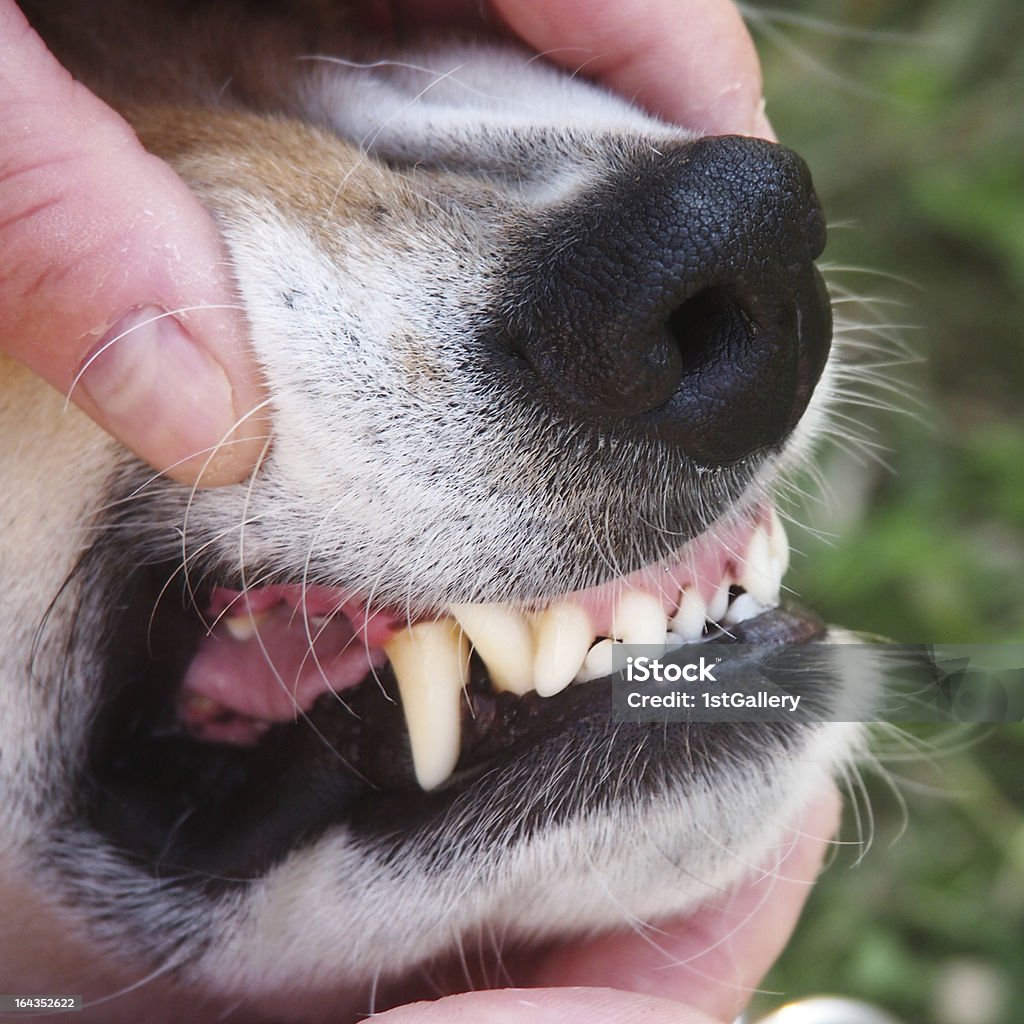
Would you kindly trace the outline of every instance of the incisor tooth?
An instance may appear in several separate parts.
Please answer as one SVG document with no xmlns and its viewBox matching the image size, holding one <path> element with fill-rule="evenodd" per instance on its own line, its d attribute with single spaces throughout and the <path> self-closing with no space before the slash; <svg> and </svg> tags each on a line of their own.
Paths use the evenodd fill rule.
<svg viewBox="0 0 1024 1024">
<path fill-rule="evenodd" d="M 733 582 L 729 575 L 725 575 L 721 581 L 715 593 L 708 602 L 707 613 L 707 618 L 718 625 L 722 622 L 729 604 L 729 592 Z"/>
<path fill-rule="evenodd" d="M 588 614 L 578 606 L 566 603 L 552 606 L 540 613 L 535 620 L 534 635 L 536 646 L 534 660 L 534 683 L 537 693 L 542 697 L 553 696 L 568 686 L 579 671 L 594 637 L 593 629 Z"/>
<path fill-rule="evenodd" d="M 240 642 L 247 642 L 255 636 L 261 623 L 267 616 L 269 612 L 258 612 L 254 613 L 247 610 L 238 615 L 228 616 L 223 617 L 224 627 L 233 638 Z"/>
<path fill-rule="evenodd" d="M 740 569 L 738 583 L 748 593 L 762 605 L 771 606 L 778 603 L 779 593 L 777 584 L 775 583 L 768 537 L 763 528 L 758 527 L 752 535 Z"/>
<path fill-rule="evenodd" d="M 524 616 L 505 606 L 497 604 L 460 604 L 449 607 L 451 612 L 460 624 L 487 668 L 492 683 L 496 689 L 522 695 L 533 689 L 533 665 L 534 645 L 532 631 Z"/>
<path fill-rule="evenodd" d="M 788 568 L 790 556 L 790 549 L 787 535 L 783 524 L 774 506 L 770 513 L 769 536 L 769 545 L 772 558 L 778 562 L 777 572 L 780 580 Z"/>
<path fill-rule="evenodd" d="M 459 626 L 451 618 L 419 623 L 398 632 L 385 648 L 397 681 L 409 736 L 415 773 L 421 787 L 428 790 L 440 785 L 453 771 L 460 752 L 462 691 L 469 677 L 469 645 Z"/>
<path fill-rule="evenodd" d="M 575 678 L 576 682 L 586 682 L 610 675 L 613 670 L 613 653 L 615 642 L 608 637 L 597 642 L 588 652 L 584 660 L 582 668 Z"/>
<path fill-rule="evenodd" d="M 708 614 L 705 603 L 696 589 L 691 587 L 683 591 L 678 609 L 671 621 L 671 629 L 687 641 L 694 641 L 699 639 L 703 633 L 705 621 Z"/>
<path fill-rule="evenodd" d="M 662 607 L 660 598 L 650 593 L 631 589 L 622 594 L 613 617 L 613 634 L 627 644 L 659 645 L 663 647 L 667 624 L 667 617 Z"/>
</svg>

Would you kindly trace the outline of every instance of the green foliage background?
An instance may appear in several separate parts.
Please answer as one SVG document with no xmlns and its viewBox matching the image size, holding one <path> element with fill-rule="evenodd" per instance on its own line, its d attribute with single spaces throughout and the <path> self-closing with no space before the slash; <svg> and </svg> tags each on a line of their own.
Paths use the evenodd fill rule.
<svg viewBox="0 0 1024 1024">
<path fill-rule="evenodd" d="M 856 412 L 877 430 L 889 468 L 836 450 L 826 456 L 826 483 L 832 499 L 792 509 L 809 530 L 791 532 L 798 556 L 786 583 L 830 620 L 907 641 L 1024 643 L 1024 99 L 1024 5 L 1010 0 L 818 0 L 746 7 L 766 68 L 767 109 L 780 137 L 807 158 L 832 226 L 827 261 L 876 273 L 837 272 L 833 279 L 857 295 L 880 299 L 848 313 L 906 327 L 899 334 L 923 360 L 894 372 L 915 397 L 895 399 L 911 415 Z M 787 996 L 834 991 L 872 1000 L 912 1024 L 994 1024 L 1024 1019 L 1024 726 L 1005 725 L 968 736 L 947 730 L 906 741 L 880 737 L 883 773 L 869 773 L 867 789 L 874 818 L 872 847 L 844 846 L 816 891 L 795 940 L 766 986 Z M 859 828 L 850 820 L 842 838 L 856 841 Z M 758 999 L 761 1010 L 782 1001 L 776 994 Z"/>
</svg>

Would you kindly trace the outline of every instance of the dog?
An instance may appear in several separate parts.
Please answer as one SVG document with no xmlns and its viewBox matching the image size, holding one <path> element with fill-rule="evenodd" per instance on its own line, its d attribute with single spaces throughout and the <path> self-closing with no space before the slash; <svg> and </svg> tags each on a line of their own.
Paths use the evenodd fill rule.
<svg viewBox="0 0 1024 1024">
<path fill-rule="evenodd" d="M 0 991 L 83 993 L 87 1020 L 339 1021 L 370 1009 L 369 992 L 479 943 L 509 949 L 687 912 L 761 862 L 817 787 L 857 755 L 857 724 L 758 722 L 666 726 L 612 720 L 609 677 L 615 644 L 827 644 L 831 631 L 811 612 L 779 598 L 789 550 L 774 500 L 781 480 L 810 457 L 838 380 L 829 301 L 815 264 L 824 244 L 824 220 L 803 161 L 783 147 L 752 138 L 709 138 L 663 122 L 505 42 L 425 38 L 399 47 L 268 4 L 229 9 L 196 3 L 62 5 L 41 0 L 24 6 L 64 65 L 127 116 L 148 149 L 169 162 L 216 216 L 271 400 L 273 432 L 251 481 L 195 490 L 156 475 L 21 367 L 4 363 L 0 727 Z M 819 682 L 824 700 L 848 686 L 838 673 Z"/>
</svg>

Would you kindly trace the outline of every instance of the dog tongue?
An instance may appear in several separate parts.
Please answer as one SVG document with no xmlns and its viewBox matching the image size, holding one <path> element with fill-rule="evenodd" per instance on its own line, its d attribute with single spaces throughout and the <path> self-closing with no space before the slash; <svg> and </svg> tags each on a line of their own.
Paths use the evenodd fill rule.
<svg viewBox="0 0 1024 1024">
<path fill-rule="evenodd" d="M 242 593 L 223 589 L 215 590 L 207 613 L 216 624 L 201 642 L 187 671 L 179 700 L 182 720 L 191 733 L 208 740 L 238 743 L 254 742 L 270 723 L 293 720 L 326 691 L 340 692 L 361 682 L 372 668 L 386 663 L 383 646 L 399 626 L 398 617 L 381 611 L 370 615 L 362 604 L 328 588 L 270 586 Z"/>
</svg>

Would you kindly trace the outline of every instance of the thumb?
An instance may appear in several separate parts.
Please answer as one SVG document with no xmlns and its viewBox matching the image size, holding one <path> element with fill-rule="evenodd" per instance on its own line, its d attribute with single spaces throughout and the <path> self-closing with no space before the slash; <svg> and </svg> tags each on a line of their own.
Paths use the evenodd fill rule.
<svg viewBox="0 0 1024 1024">
<path fill-rule="evenodd" d="M 262 401 L 258 377 L 247 346 L 244 321 L 231 288 L 224 252 L 209 215 L 167 165 L 143 149 L 128 124 L 69 75 L 56 61 L 11 0 L 0 0 L 0 247 L 5 259 L 0 275 L 0 348 L 30 367 L 155 468 L 181 480 L 213 484 L 231 482 L 248 474 L 261 449 L 267 425 L 253 411 Z"/>
<path fill-rule="evenodd" d="M 541 0 L 491 0 L 496 14 L 513 32 L 555 62 L 598 79 L 662 117 L 710 134 L 737 133 L 775 138 L 763 110 L 761 69 L 755 48 L 737 6 L 730 0 L 566 0 L 556 3 Z"/>
<path fill-rule="evenodd" d="M 407 1005 L 372 1017 L 378 1024 L 716 1024 L 712 1019 L 695 1009 L 667 1000 L 598 988 L 563 988 L 559 989 L 511 989 L 471 992 L 442 998 L 434 1002 Z"/>
</svg>

